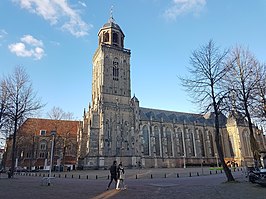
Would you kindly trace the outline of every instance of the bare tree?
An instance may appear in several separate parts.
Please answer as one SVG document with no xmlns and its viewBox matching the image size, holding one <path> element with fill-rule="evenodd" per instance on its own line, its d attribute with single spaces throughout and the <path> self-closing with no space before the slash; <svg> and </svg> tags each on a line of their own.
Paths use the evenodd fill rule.
<svg viewBox="0 0 266 199">
<path fill-rule="evenodd" d="M 258 90 L 257 89 L 259 84 L 261 80 L 256 71 L 259 66 L 259 64 L 255 57 L 251 54 L 249 50 L 241 47 L 235 47 L 232 51 L 229 61 L 230 70 L 227 74 L 225 79 L 227 83 L 227 87 L 230 91 L 231 100 L 226 103 L 231 103 L 232 110 L 237 114 L 237 117 L 242 116 L 247 120 L 250 134 L 250 137 L 251 151 L 252 149 L 255 165 L 256 168 L 258 166 L 259 156 L 259 147 L 257 142 L 254 136 L 251 111 L 256 103 L 256 99 L 258 94 Z"/>
<path fill-rule="evenodd" d="M 258 92 L 258 96 L 257 100 L 258 104 L 256 106 L 254 110 L 253 108 L 255 116 L 260 120 L 258 121 L 264 124 L 266 123 L 266 64 L 260 64 L 256 71 L 258 77 L 260 81 L 259 82 L 257 88 Z"/>
<path fill-rule="evenodd" d="M 5 123 L 6 118 L 7 120 L 6 114 L 7 106 L 8 100 L 7 102 L 8 96 L 6 81 L 2 80 L 1 79 L 0 86 L 0 131 Z"/>
<path fill-rule="evenodd" d="M 191 66 L 187 68 L 189 69 L 190 76 L 186 78 L 181 78 L 182 84 L 190 94 L 194 102 L 195 103 L 199 104 L 205 113 L 210 111 L 214 112 L 215 116 L 215 140 L 220 161 L 222 165 L 227 177 L 227 181 L 234 181 L 234 178 L 224 160 L 224 156 L 221 144 L 220 135 L 220 130 L 219 117 L 221 113 L 223 106 L 223 100 L 226 95 L 221 87 L 222 78 L 224 77 L 227 71 L 224 62 L 228 53 L 228 49 L 222 52 L 217 48 L 212 40 L 210 40 L 207 45 L 202 46 L 197 50 L 195 50 L 190 58 Z"/>
<path fill-rule="evenodd" d="M 13 135 L 12 154 L 11 173 L 12 177 L 15 169 L 16 139 L 18 127 L 24 122 L 26 118 L 32 115 L 44 106 L 40 101 L 41 100 L 36 98 L 36 94 L 33 90 L 31 82 L 26 72 L 22 67 L 19 66 L 15 68 L 14 73 L 8 76 L 3 80 L 4 82 L 5 88 L 7 91 L 8 98 L 7 101 L 6 116 L 8 123 L 12 125 Z"/>
<path fill-rule="evenodd" d="M 60 135 L 56 135 L 55 143 L 55 148 L 63 149 L 62 154 L 62 164 L 63 168 L 65 167 L 66 157 L 66 152 L 67 150 L 71 145 L 73 139 L 70 135 L 71 132 L 73 127 L 71 124 L 72 123 L 65 123 L 65 130 L 64 132 L 60 132 Z M 57 132 L 57 128 L 61 120 L 74 120 L 73 117 L 73 113 L 69 112 L 65 112 L 62 108 L 58 107 L 53 107 L 47 114 L 49 118 L 54 120 L 54 128 Z"/>
<path fill-rule="evenodd" d="M 47 114 L 50 119 L 59 120 L 73 120 L 73 113 L 69 112 L 65 112 L 64 110 L 59 107 L 53 107 Z"/>
</svg>

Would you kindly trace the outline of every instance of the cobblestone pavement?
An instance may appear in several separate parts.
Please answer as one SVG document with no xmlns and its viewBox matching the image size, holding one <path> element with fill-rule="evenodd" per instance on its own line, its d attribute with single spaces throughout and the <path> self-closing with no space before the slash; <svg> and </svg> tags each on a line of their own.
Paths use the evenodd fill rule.
<svg viewBox="0 0 266 199">
<path fill-rule="evenodd" d="M 127 190 L 114 190 L 114 183 L 110 190 L 105 190 L 109 180 L 100 176 L 104 174 L 105 175 L 107 171 L 90 171 L 85 173 L 89 176 L 96 175 L 100 177 L 92 179 L 80 175 L 84 174 L 84 172 L 67 173 L 69 177 L 65 178 L 64 172 L 60 177 L 51 178 L 51 186 L 46 186 L 48 185 L 42 182 L 42 175 L 40 176 L 17 175 L 12 179 L 7 179 L 4 173 L 0 178 L 0 198 L 13 199 L 57 199 L 61 198 L 68 199 L 106 199 L 110 198 L 114 199 L 131 198 L 136 198 L 138 199 L 147 198 L 151 199 L 156 198 L 160 199 L 165 198 L 172 199 L 170 198 L 195 199 L 201 198 L 206 199 L 266 199 L 266 187 L 262 187 L 259 185 L 249 183 L 243 172 L 241 171 L 232 172 L 237 182 L 231 183 L 225 182 L 226 178 L 224 173 L 220 173 L 209 175 L 198 175 L 198 173 L 192 173 L 196 169 L 190 170 L 188 169 L 183 171 L 189 171 L 185 174 L 179 170 L 180 175 L 178 179 L 176 175 L 177 170 L 152 169 L 139 171 L 133 170 L 127 170 L 127 180 L 126 178 Z M 135 171 L 139 174 L 138 178 L 135 177 Z M 72 175 L 81 176 L 81 177 L 72 178 Z M 182 173 L 184 177 L 180 177 Z"/>
</svg>

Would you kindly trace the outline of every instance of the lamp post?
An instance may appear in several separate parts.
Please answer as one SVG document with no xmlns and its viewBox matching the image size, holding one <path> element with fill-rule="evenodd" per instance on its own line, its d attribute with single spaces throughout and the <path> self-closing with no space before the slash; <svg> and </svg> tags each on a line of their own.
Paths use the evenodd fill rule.
<svg viewBox="0 0 266 199">
<path fill-rule="evenodd" d="M 215 154 L 217 167 L 219 167 L 218 156 L 218 154 L 216 152 Z"/>
<path fill-rule="evenodd" d="M 48 186 L 50 186 L 51 182 L 51 174 L 53 163 L 53 156 L 54 144 L 54 140 L 56 133 L 56 131 L 51 131 L 52 141 L 52 143 L 50 155 L 50 162 L 49 175 L 48 182 Z"/>
</svg>

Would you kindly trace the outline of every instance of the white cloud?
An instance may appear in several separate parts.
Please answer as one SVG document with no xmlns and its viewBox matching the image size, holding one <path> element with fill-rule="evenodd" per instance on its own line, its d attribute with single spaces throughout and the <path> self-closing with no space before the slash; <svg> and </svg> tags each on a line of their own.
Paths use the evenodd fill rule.
<svg viewBox="0 0 266 199">
<path fill-rule="evenodd" d="M 41 46 L 42 48 L 43 44 L 41 40 L 39 40 L 35 39 L 33 36 L 29 35 L 25 35 L 25 36 L 21 38 L 21 41 L 33 46 Z"/>
<path fill-rule="evenodd" d="M 84 7 L 88 7 L 87 6 L 85 2 L 78 1 L 78 3 Z"/>
<path fill-rule="evenodd" d="M 0 29 L 0 39 L 2 39 L 8 34 L 4 29 Z"/>
<path fill-rule="evenodd" d="M 171 7 L 165 11 L 164 16 L 168 19 L 175 20 L 177 16 L 189 13 L 197 14 L 196 15 L 200 13 L 204 7 L 206 3 L 206 0 L 172 0 L 172 7 Z"/>
<path fill-rule="evenodd" d="M 0 46 L 2 46 L 2 43 L 1 42 L 5 40 L 5 38 L 8 34 L 4 29 L 0 29 Z"/>
<path fill-rule="evenodd" d="M 27 10 L 32 13 L 36 14 L 42 17 L 46 20 L 50 22 L 51 25 L 59 25 L 63 28 L 61 29 L 68 31 L 73 35 L 77 37 L 79 37 L 87 35 L 89 30 L 92 26 L 83 21 L 80 16 L 78 11 L 71 8 L 69 4 L 68 4 L 66 0 L 12 0 L 13 2 L 18 3 L 21 7 L 22 8 Z M 80 2 L 83 6 L 87 4 Z"/>
<path fill-rule="evenodd" d="M 21 42 L 10 44 L 8 47 L 10 51 L 18 56 L 23 57 L 32 57 L 37 60 L 40 60 L 44 55 L 43 43 L 41 40 L 37 40 L 37 39 L 30 35 L 24 35 L 20 40 Z"/>
</svg>

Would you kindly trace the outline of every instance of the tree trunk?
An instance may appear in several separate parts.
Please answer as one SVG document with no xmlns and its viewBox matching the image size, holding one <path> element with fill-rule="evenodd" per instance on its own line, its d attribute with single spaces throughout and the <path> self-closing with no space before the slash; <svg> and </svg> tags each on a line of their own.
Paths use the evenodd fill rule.
<svg viewBox="0 0 266 199">
<path fill-rule="evenodd" d="M 227 179 L 228 182 L 235 181 L 235 180 L 231 172 L 231 171 L 226 164 L 224 160 L 224 156 L 220 140 L 220 133 L 219 126 L 220 128 L 219 121 L 219 114 L 217 104 L 215 98 L 216 97 L 213 97 L 213 106 L 215 114 L 215 140 L 217 148 L 217 150 L 219 157 L 220 160 L 223 168 L 225 172 Z M 212 88 L 212 96 L 215 96 L 214 94 L 214 90 Z"/>
</svg>

